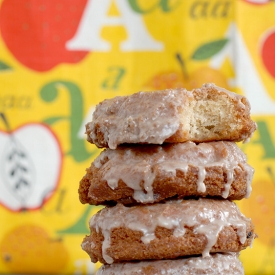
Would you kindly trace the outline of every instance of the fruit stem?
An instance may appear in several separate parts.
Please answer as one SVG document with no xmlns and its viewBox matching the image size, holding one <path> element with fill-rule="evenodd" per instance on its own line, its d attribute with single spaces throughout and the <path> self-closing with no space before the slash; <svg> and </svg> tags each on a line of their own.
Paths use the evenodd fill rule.
<svg viewBox="0 0 275 275">
<path fill-rule="evenodd" d="M 63 241 L 62 237 L 57 237 L 59 238 L 50 238 L 48 239 L 50 243 L 51 242 L 62 242 Z"/>
<path fill-rule="evenodd" d="M 188 80 L 189 77 L 187 71 L 185 63 L 180 53 L 176 53 L 176 58 L 180 65 L 181 69 L 184 79 L 184 80 Z"/>
<path fill-rule="evenodd" d="M 10 131 L 10 127 L 8 122 L 4 113 L 3 114 L 1 111 L 0 116 L 2 119 L 5 125 L 7 130 L 8 130 L 9 133 Z"/>
<path fill-rule="evenodd" d="M 7 131 L 9 134 L 9 136 L 14 144 L 15 144 L 16 147 L 17 145 L 15 139 L 12 134 L 12 132 L 10 126 L 6 117 L 4 113 L 2 112 L 0 112 L 0 116 L 2 119 L 6 127 Z"/>
</svg>

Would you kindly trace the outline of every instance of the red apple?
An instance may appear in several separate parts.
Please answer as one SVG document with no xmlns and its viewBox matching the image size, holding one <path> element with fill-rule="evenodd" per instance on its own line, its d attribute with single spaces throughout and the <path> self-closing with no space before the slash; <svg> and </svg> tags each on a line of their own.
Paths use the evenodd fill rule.
<svg viewBox="0 0 275 275">
<path fill-rule="evenodd" d="M 73 37 L 76 31 L 87 2 L 87 0 L 3 0 L 0 12 L 0 28 L 2 37 L 7 47 L 16 59 L 25 66 L 36 71 L 46 71 L 51 69 L 61 63 L 76 63 L 83 59 L 88 52 L 86 51 L 75 51 L 67 50 L 65 46 L 66 42 Z"/>
<path fill-rule="evenodd" d="M 275 29 L 273 32 L 269 32 L 268 35 L 265 35 L 265 39 L 264 37 L 262 44 L 261 53 L 262 60 L 267 70 L 271 75 L 274 79 L 275 77 L 275 61 L 274 63 L 275 57 L 275 50 L 274 52 L 275 46 Z"/>
</svg>

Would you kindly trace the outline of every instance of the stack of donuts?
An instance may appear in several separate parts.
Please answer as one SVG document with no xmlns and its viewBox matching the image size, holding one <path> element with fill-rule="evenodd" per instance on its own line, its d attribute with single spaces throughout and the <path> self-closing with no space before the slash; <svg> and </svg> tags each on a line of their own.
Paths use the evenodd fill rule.
<svg viewBox="0 0 275 275">
<path fill-rule="evenodd" d="M 250 104 L 245 97 L 226 90 L 209 82 L 201 87 L 190 91 L 183 89 L 169 89 L 160 91 L 140 92 L 127 96 L 120 96 L 102 101 L 97 105 L 91 122 L 86 125 L 87 140 L 98 147 L 104 149 L 87 170 L 79 185 L 79 198 L 82 203 L 105 206 L 89 220 L 90 235 L 85 237 L 82 244 L 83 250 L 87 252 L 94 263 L 99 261 L 103 264 L 97 272 L 98 275 L 169 274 L 243 274 L 244 270 L 239 258 L 240 251 L 251 245 L 256 235 L 252 221 L 242 214 L 234 201 L 249 197 L 254 170 L 247 162 L 245 155 L 235 142 L 248 141 L 257 127 L 250 117 Z"/>
</svg>

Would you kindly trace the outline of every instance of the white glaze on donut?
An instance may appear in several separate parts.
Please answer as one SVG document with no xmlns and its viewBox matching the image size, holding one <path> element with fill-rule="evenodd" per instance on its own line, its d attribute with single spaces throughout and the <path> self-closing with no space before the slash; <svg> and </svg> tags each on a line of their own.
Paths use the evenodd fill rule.
<svg viewBox="0 0 275 275">
<path fill-rule="evenodd" d="M 245 155 L 235 143 L 223 141 L 218 142 L 200 143 L 196 145 L 194 142 L 189 142 L 173 144 L 167 144 L 163 146 L 158 145 L 123 147 L 118 147 L 116 150 L 108 149 L 102 152 L 98 158 L 93 163 L 95 167 L 104 169 L 104 175 L 103 180 L 106 180 L 110 188 L 116 189 L 120 178 L 126 185 L 134 190 L 134 199 L 138 202 L 145 203 L 149 203 L 154 201 L 153 183 L 155 179 L 155 173 L 156 167 L 161 170 L 171 174 L 175 176 L 178 169 L 186 174 L 190 166 L 198 167 L 197 191 L 203 193 L 207 190 L 204 183 L 207 167 L 215 166 L 224 167 L 227 171 L 227 180 L 222 193 L 222 198 L 227 198 L 229 194 L 232 183 L 234 179 L 234 169 L 244 169 L 247 174 L 247 188 L 246 197 L 249 197 L 251 190 L 251 183 L 254 172 L 253 168 L 247 164 L 247 160 Z M 144 188 L 141 186 L 143 182 Z"/>
<path fill-rule="evenodd" d="M 231 226 L 237 229 L 237 233 L 240 241 L 243 245 L 247 239 L 246 227 L 250 220 L 241 213 L 235 203 L 225 200 L 220 200 L 201 199 L 197 200 L 188 200 L 168 201 L 163 204 L 158 204 L 128 207 L 119 204 L 113 207 L 105 208 L 90 219 L 90 228 L 95 228 L 97 232 L 101 231 L 104 237 L 102 245 L 102 253 L 104 260 L 110 264 L 114 261 L 108 254 L 107 250 L 110 246 L 110 233 L 112 229 L 122 227 L 128 228 L 132 230 L 142 232 L 141 242 L 147 244 L 155 239 L 155 231 L 158 226 L 173 230 L 174 236 L 180 239 L 185 233 L 186 227 L 193 228 L 193 232 L 198 235 L 202 234 L 207 238 L 207 244 L 202 253 L 203 257 L 207 257 L 213 246 L 216 242 L 219 234 L 224 227 Z"/>
</svg>

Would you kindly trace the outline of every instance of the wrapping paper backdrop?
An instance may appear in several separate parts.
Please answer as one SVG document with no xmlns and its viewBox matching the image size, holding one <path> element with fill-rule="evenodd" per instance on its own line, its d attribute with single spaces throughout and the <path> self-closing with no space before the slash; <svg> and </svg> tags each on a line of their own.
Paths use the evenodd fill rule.
<svg viewBox="0 0 275 275">
<path fill-rule="evenodd" d="M 183 86 L 191 89 L 205 82 L 212 82 L 246 96 L 251 102 L 253 119 L 258 123 L 258 129 L 248 144 L 238 144 L 247 155 L 248 161 L 255 169 L 252 196 L 238 203 L 242 212 L 253 220 L 259 237 L 250 248 L 240 254 L 247 274 L 275 274 L 275 149 L 275 61 L 275 3 L 267 0 L 100 0 L 0 0 L 0 201 L 0 273 L 93 274 L 100 264 L 93 265 L 80 246 L 83 236 L 88 233 L 88 220 L 100 208 L 81 204 L 78 199 L 78 183 L 87 168 L 100 151 L 85 140 L 84 125 L 90 118 L 96 104 L 106 98 L 131 94 L 140 90 L 162 89 Z"/>
</svg>

